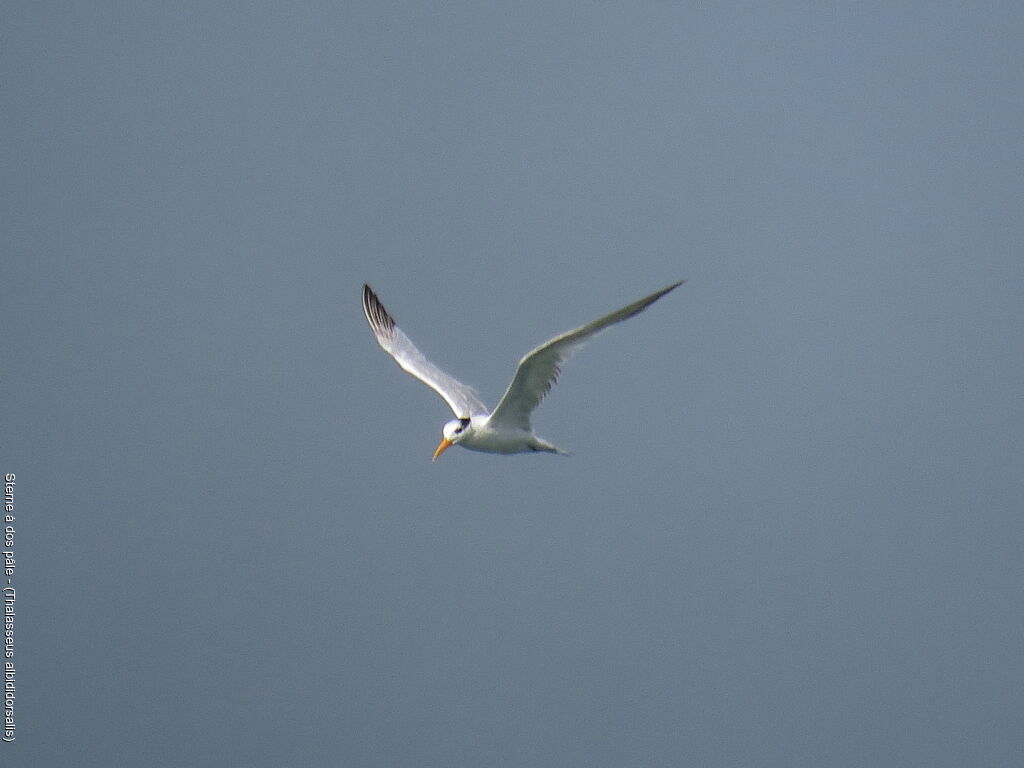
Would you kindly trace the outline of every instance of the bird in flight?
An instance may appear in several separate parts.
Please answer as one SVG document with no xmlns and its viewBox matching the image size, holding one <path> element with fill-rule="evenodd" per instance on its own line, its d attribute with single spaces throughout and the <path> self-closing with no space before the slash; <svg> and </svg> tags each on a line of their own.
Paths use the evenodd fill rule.
<svg viewBox="0 0 1024 768">
<path fill-rule="evenodd" d="M 434 461 L 453 444 L 477 451 L 504 454 L 541 451 L 562 454 L 566 452 L 537 436 L 532 430 L 530 416 L 556 381 L 561 365 L 591 337 L 608 327 L 636 315 L 684 282 L 680 281 L 580 327 L 557 336 L 541 345 L 522 358 L 514 376 L 498 405 L 490 413 L 473 389 L 444 372 L 425 357 L 399 327 L 370 287 L 364 283 L 362 295 L 364 313 L 379 344 L 406 371 L 436 391 L 450 406 L 456 417 L 444 425 L 442 439 L 433 456 Z"/>
</svg>

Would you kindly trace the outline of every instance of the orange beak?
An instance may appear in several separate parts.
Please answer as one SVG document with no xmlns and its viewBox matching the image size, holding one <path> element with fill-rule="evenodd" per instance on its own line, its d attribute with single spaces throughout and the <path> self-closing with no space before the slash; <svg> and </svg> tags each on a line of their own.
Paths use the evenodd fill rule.
<svg viewBox="0 0 1024 768">
<path fill-rule="evenodd" d="M 436 460 L 443 452 L 453 444 L 451 441 L 444 437 L 441 442 L 437 448 L 432 458 L 432 461 Z"/>
</svg>

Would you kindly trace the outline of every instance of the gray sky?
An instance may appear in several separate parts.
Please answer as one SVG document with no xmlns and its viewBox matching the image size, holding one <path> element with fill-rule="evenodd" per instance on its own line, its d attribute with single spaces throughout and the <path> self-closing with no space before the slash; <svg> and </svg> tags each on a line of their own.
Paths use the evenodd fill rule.
<svg viewBox="0 0 1024 768">
<path fill-rule="evenodd" d="M 1024 763 L 1024 461 L 1023 72 L 1024 11 L 1019 3 L 395 3 L 7 3 L 2 38 L 2 471 L 17 473 L 17 742 L 0 746 L 3 765 L 376 766 L 1004 766 Z M 420 348 L 495 403 L 521 355 L 541 341 L 683 277 L 688 284 L 584 349 L 535 416 L 538 432 L 575 455 L 494 457 L 457 449 L 429 462 L 449 413 L 440 399 L 400 371 L 374 343 L 359 306 L 360 284 L 370 282 Z"/>
</svg>

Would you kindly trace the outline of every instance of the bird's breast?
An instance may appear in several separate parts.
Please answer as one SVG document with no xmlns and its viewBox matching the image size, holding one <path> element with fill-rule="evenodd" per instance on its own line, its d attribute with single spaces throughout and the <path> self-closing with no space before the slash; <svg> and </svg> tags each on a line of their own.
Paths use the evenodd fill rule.
<svg viewBox="0 0 1024 768">
<path fill-rule="evenodd" d="M 485 422 L 481 424 L 474 424 L 469 433 L 458 443 L 467 449 L 483 452 L 507 454 L 531 451 L 534 440 L 533 435 L 527 431 L 512 429 L 495 429 Z"/>
</svg>

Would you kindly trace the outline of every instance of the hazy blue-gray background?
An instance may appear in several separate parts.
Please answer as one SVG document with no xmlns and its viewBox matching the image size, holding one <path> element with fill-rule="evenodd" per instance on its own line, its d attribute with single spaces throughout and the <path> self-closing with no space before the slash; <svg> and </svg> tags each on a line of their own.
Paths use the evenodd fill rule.
<svg viewBox="0 0 1024 768">
<path fill-rule="evenodd" d="M 1024 762 L 1024 301 L 1024 53 L 1021 3 L 372 3 L 5 3 L 2 26 L 2 404 L 0 472 L 17 473 L 17 745 L 0 744 L 3 765 L 374 766 L 1011 766 Z M 610 331 L 577 356 L 535 418 L 539 432 L 575 455 L 495 457 L 454 450 L 430 464 L 448 409 L 383 355 L 364 324 L 358 290 L 368 280 L 420 347 L 494 403 L 522 353 L 551 336 L 683 277 L 689 283 L 636 319 Z"/>
</svg>

